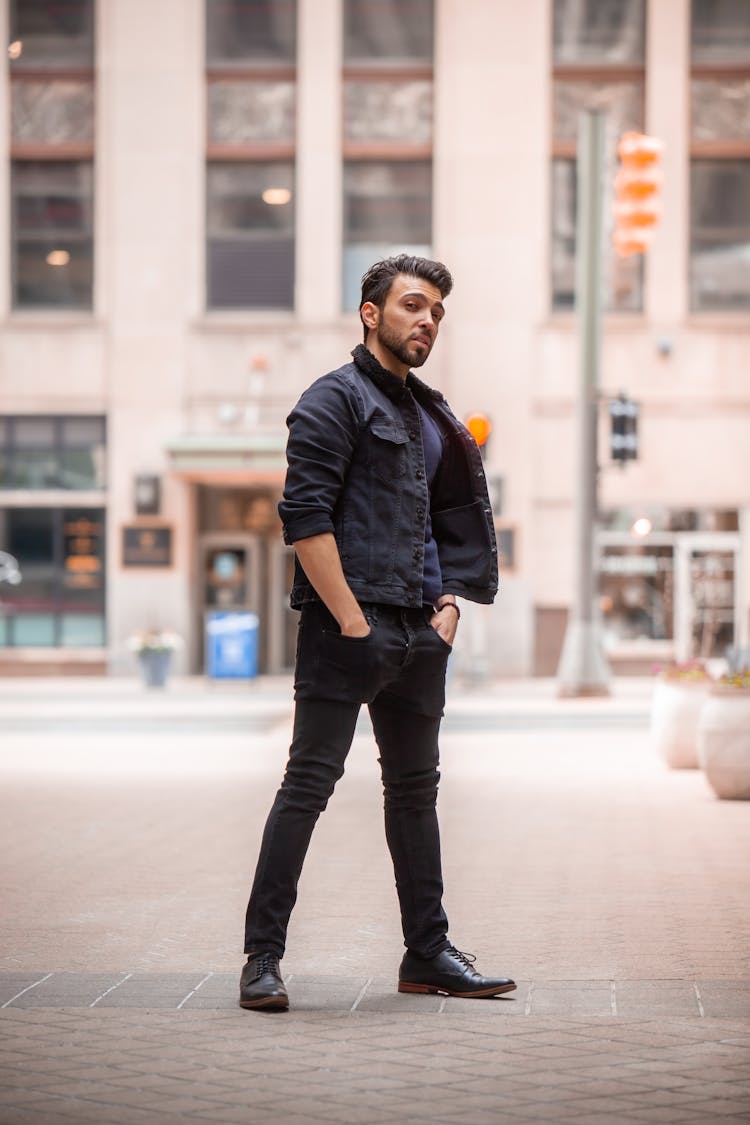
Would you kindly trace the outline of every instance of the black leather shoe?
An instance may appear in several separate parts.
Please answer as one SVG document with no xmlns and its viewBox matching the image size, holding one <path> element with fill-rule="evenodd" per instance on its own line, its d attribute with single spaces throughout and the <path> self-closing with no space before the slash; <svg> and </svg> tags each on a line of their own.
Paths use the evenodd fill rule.
<svg viewBox="0 0 750 1125">
<path fill-rule="evenodd" d="M 286 1010 L 289 1006 L 288 995 L 279 968 L 279 959 L 274 953 L 261 953 L 249 958 L 242 971 L 240 993 L 240 1007 L 247 1009 Z"/>
<path fill-rule="evenodd" d="M 436 994 L 441 993 L 456 997 L 471 998 L 485 998 L 516 990 L 516 983 L 511 978 L 484 978 L 473 967 L 475 958 L 450 946 L 430 959 L 420 958 L 408 951 L 404 955 L 399 972 L 398 991 L 404 993 Z"/>
</svg>

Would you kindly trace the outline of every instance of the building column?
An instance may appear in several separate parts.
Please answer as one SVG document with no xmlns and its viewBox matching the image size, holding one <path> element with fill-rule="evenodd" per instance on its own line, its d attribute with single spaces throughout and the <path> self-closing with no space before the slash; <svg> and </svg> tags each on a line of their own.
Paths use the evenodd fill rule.
<svg viewBox="0 0 750 1125">
<path fill-rule="evenodd" d="M 297 206 L 296 211 L 296 310 L 301 322 L 324 322 L 337 319 L 341 313 L 342 173 L 341 138 L 342 89 L 342 0 L 317 0 L 298 4 L 297 128 L 296 163 Z"/>
<path fill-rule="evenodd" d="M 660 0 L 647 4 L 646 132 L 659 138 L 670 138 L 663 155 L 664 184 L 663 191 L 663 216 L 646 259 L 646 310 L 650 321 L 656 326 L 678 325 L 686 318 L 689 305 L 689 219 L 690 23 L 690 0 Z"/>
</svg>

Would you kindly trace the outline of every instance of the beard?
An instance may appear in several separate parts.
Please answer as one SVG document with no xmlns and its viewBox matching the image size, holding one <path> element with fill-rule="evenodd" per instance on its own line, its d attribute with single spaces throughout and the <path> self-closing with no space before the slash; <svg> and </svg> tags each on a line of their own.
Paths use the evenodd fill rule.
<svg viewBox="0 0 750 1125">
<path fill-rule="evenodd" d="M 404 365 L 412 367 L 421 367 L 430 355 L 431 345 L 422 351 L 409 346 L 409 341 L 399 337 L 394 330 L 381 321 L 377 328 L 377 338 L 379 343 L 393 354 Z"/>
</svg>

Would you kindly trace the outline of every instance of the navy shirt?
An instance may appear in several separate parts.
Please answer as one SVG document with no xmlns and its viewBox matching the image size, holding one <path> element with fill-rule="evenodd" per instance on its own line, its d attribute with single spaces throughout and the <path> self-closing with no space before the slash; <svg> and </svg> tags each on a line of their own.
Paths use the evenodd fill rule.
<svg viewBox="0 0 750 1125">
<path fill-rule="evenodd" d="M 434 605 L 442 593 L 442 581 L 437 544 L 433 538 L 430 512 L 428 507 L 425 526 L 424 568 L 423 577 L 423 599 L 425 605 Z M 432 489 L 433 482 L 443 455 L 443 439 L 440 429 L 423 407 L 415 400 L 420 418 L 425 464 L 426 479 L 429 493 Z"/>
</svg>

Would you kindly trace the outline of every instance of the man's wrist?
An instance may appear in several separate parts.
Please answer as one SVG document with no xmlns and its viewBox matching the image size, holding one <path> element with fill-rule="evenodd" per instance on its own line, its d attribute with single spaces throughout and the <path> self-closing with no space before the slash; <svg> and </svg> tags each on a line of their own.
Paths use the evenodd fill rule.
<svg viewBox="0 0 750 1125">
<path fill-rule="evenodd" d="M 456 613 L 457 620 L 460 619 L 461 613 L 460 609 L 455 600 L 451 598 L 447 598 L 438 601 L 435 606 L 436 611 L 439 612 L 448 607 L 452 608 Z"/>
</svg>

